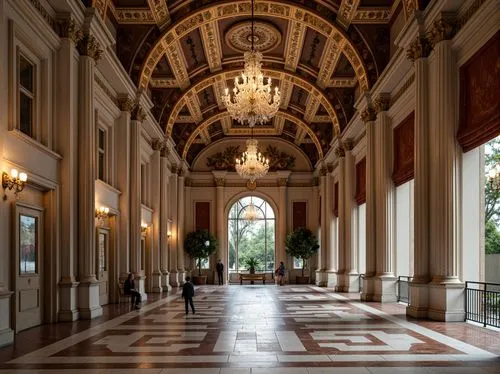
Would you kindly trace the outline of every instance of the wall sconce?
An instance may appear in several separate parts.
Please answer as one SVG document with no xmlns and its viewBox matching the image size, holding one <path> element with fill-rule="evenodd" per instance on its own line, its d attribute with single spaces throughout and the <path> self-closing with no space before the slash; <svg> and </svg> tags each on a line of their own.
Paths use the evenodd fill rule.
<svg viewBox="0 0 500 374">
<path fill-rule="evenodd" d="M 141 231 L 142 233 L 146 233 L 147 229 L 148 229 L 148 224 L 146 223 L 141 223 Z"/>
<path fill-rule="evenodd" d="M 109 214 L 109 208 L 104 206 L 102 206 L 98 209 L 96 209 L 96 216 L 99 220 L 107 218 Z"/>
<path fill-rule="evenodd" d="M 172 235 L 171 232 L 172 231 L 167 231 L 167 238 L 170 239 Z"/>
<path fill-rule="evenodd" d="M 27 174 L 24 172 L 20 172 L 16 169 L 11 169 L 10 175 L 5 172 L 2 173 L 2 186 L 4 190 L 10 190 L 14 189 L 14 192 L 17 200 L 19 194 L 24 188 L 28 178 Z M 5 192 L 4 194 L 3 200 L 7 200 L 7 196 Z"/>
</svg>

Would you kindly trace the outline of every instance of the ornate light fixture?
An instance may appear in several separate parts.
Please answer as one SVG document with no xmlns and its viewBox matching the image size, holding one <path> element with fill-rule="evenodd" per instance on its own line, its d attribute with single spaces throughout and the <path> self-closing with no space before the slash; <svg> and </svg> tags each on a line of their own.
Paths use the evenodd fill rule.
<svg viewBox="0 0 500 374">
<path fill-rule="evenodd" d="M 500 163 L 498 163 L 489 171 L 488 176 L 488 181 L 491 187 L 494 191 L 500 191 Z"/>
<path fill-rule="evenodd" d="M 272 85 L 270 77 L 264 78 L 261 70 L 263 54 L 254 50 L 254 1 L 252 0 L 251 4 L 252 8 L 251 45 L 251 51 L 245 52 L 244 57 L 245 62 L 244 71 L 241 76 L 235 78 L 233 92 L 234 96 L 233 101 L 227 87 L 222 98 L 226 106 L 231 117 L 242 124 L 248 124 L 250 128 L 257 124 L 262 124 L 273 118 L 280 106 L 280 93 L 277 85 L 274 89 L 274 95 L 272 95 Z"/>
<path fill-rule="evenodd" d="M 20 172 L 16 169 L 11 169 L 10 175 L 5 172 L 2 173 L 2 186 L 4 190 L 10 190 L 14 189 L 14 193 L 17 199 L 19 193 L 23 191 L 28 178 L 27 174 L 23 172 Z M 5 200 L 7 199 L 7 195 L 4 193 L 3 199 Z"/>
<path fill-rule="evenodd" d="M 247 207 L 245 211 L 244 218 L 245 220 L 252 221 L 256 220 L 257 216 L 257 211 L 255 205 L 253 204 L 252 197 L 251 198 L 250 204 Z"/>
<path fill-rule="evenodd" d="M 109 208 L 105 206 L 101 206 L 97 209 L 96 210 L 95 215 L 97 219 L 97 225 L 100 226 L 104 226 L 106 221 L 104 221 L 108 218 L 109 214 Z"/>
<path fill-rule="evenodd" d="M 255 180 L 262 177 L 266 175 L 269 169 L 269 159 L 265 158 L 258 150 L 258 141 L 253 138 L 253 127 L 252 129 L 252 135 L 250 139 L 248 139 L 246 143 L 247 147 L 246 151 L 242 154 L 241 158 L 237 158 L 236 161 L 235 168 L 237 172 L 242 178 L 247 179 L 253 184 Z"/>
</svg>

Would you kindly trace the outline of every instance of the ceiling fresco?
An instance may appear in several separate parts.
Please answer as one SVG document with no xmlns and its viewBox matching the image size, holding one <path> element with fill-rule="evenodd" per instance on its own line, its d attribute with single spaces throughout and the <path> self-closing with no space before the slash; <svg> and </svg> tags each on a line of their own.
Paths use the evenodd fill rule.
<svg viewBox="0 0 500 374">
<path fill-rule="evenodd" d="M 280 88 L 282 100 L 279 113 L 267 124 L 253 128 L 257 136 L 276 137 L 288 141 L 306 154 L 313 166 L 329 152 L 331 143 L 345 128 L 355 113 L 354 104 L 361 94 L 371 88 L 389 61 L 390 55 L 390 27 L 392 20 L 401 13 L 407 18 L 417 9 L 426 7 L 428 0 L 320 0 L 316 1 L 294 0 L 255 0 L 255 47 L 264 53 L 263 70 Z M 201 151 L 217 140 L 232 137 L 249 137 L 249 128 L 237 124 L 229 117 L 221 98 L 225 88 L 232 89 L 234 77 L 240 74 L 243 67 L 243 52 L 250 49 L 250 30 L 251 0 L 82 0 L 86 6 L 94 6 L 116 34 L 116 53 L 135 84 L 149 95 L 154 105 L 151 112 L 164 130 L 167 137 L 171 137 L 180 156 L 190 164 Z"/>
</svg>

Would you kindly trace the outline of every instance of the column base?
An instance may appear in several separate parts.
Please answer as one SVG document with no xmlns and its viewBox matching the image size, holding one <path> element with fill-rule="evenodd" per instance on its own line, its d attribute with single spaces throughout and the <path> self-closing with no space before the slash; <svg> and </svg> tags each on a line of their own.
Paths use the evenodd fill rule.
<svg viewBox="0 0 500 374">
<path fill-rule="evenodd" d="M 335 292 L 343 292 L 344 286 L 344 277 L 345 273 L 344 270 L 336 271 L 337 283 L 334 288 Z"/>
<path fill-rule="evenodd" d="M 78 290 L 79 282 L 70 281 L 63 281 L 59 282 L 60 300 L 60 308 L 58 314 L 58 321 L 71 322 L 79 319 L 79 311 L 77 306 L 77 302 Z"/>
<path fill-rule="evenodd" d="M 150 278 L 150 279 L 152 283 L 152 292 L 156 293 L 160 293 L 163 291 L 162 286 L 161 272 L 157 271 L 158 272 L 153 272 Z"/>
<path fill-rule="evenodd" d="M 396 288 L 397 282 L 397 277 L 390 275 L 384 275 L 380 276 L 374 276 L 374 288 L 373 301 L 382 302 L 382 303 L 389 302 L 396 302 L 397 300 Z"/>
<path fill-rule="evenodd" d="M 428 283 L 426 282 L 424 283 L 410 282 L 408 291 L 409 293 L 409 305 L 406 309 L 406 314 L 412 317 L 421 319 L 423 318 L 427 318 L 428 310 L 429 293 L 428 292 Z"/>
<path fill-rule="evenodd" d="M 367 276 L 367 274 L 363 280 L 363 290 L 360 296 L 361 301 L 374 301 L 374 296 L 375 298 L 374 291 L 375 287 L 374 285 L 375 281 L 375 277 L 373 276 Z"/>
<path fill-rule="evenodd" d="M 343 288 L 343 292 L 352 293 L 359 293 L 360 286 L 359 281 L 360 281 L 358 273 L 345 273 L 344 276 Z"/>
<path fill-rule="evenodd" d="M 447 283 L 434 283 L 432 282 L 428 284 L 429 290 L 429 306 L 427 316 L 430 319 L 438 321 L 451 322 L 463 322 L 465 319 L 465 312 L 464 308 L 465 298 L 465 287 L 464 283 L 457 282 Z"/>
<path fill-rule="evenodd" d="M 327 288 L 335 288 L 337 284 L 338 280 L 337 272 L 332 270 L 328 270 L 330 271 L 327 271 Z"/>
<path fill-rule="evenodd" d="M 1 290 L 0 287 L 0 347 L 12 344 L 14 340 L 14 331 L 10 328 L 11 306 L 11 297 L 13 293 L 12 291 Z"/>
<path fill-rule="evenodd" d="M 179 285 L 178 278 L 178 274 L 176 270 L 174 270 L 169 273 L 169 280 L 171 287 L 179 287 L 180 283 Z"/>
<path fill-rule="evenodd" d="M 322 269 L 320 270 L 316 270 L 316 280 L 315 282 L 316 286 L 322 287 L 326 287 L 328 283 L 328 276 L 326 270 Z"/>
<path fill-rule="evenodd" d="M 163 292 L 167 292 L 171 291 L 172 287 L 169 282 L 169 272 L 165 270 L 163 270 L 161 276 L 161 283 Z"/>
<path fill-rule="evenodd" d="M 99 299 L 99 282 L 80 282 L 78 287 L 79 303 L 79 314 L 81 319 L 93 319 L 102 315 L 103 313 L 102 307 L 100 306 Z"/>
<path fill-rule="evenodd" d="M 147 294 L 145 291 L 145 286 L 146 276 L 142 275 L 138 275 L 135 277 L 135 281 L 136 287 L 140 293 L 141 295 L 142 302 L 146 301 L 147 299 Z"/>
</svg>

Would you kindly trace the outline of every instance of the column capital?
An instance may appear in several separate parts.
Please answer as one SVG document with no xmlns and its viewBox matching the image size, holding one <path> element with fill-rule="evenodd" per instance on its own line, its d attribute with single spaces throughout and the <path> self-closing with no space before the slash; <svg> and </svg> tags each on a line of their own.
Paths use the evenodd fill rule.
<svg viewBox="0 0 500 374">
<path fill-rule="evenodd" d="M 188 177 L 186 177 L 184 182 L 184 186 L 187 187 L 192 187 L 192 179 Z"/>
<path fill-rule="evenodd" d="M 457 29 L 456 24 L 456 20 L 450 15 L 442 15 L 442 17 L 434 21 L 431 29 L 428 35 L 428 38 L 432 47 L 434 48 L 436 44 L 442 41 L 452 39 L 456 33 Z"/>
<path fill-rule="evenodd" d="M 335 155 L 339 158 L 345 157 L 345 151 L 343 147 L 341 146 L 340 146 L 335 149 Z M 325 170 L 325 176 L 326 174 L 326 168 Z"/>
<path fill-rule="evenodd" d="M 343 149 L 344 153 L 344 156 L 346 151 L 352 151 L 352 150 L 354 146 L 354 142 L 351 138 L 347 138 L 343 140 L 341 145 Z"/>
<path fill-rule="evenodd" d="M 368 122 L 372 122 L 376 120 L 376 111 L 371 107 L 367 107 L 367 108 L 363 110 L 360 114 L 360 116 L 363 122 L 367 123 Z"/>
<path fill-rule="evenodd" d="M 225 178 L 223 177 L 214 177 L 214 181 L 217 187 L 224 187 L 225 185 Z"/>
<path fill-rule="evenodd" d="M 153 139 L 152 138 L 152 142 L 151 146 L 154 151 L 161 151 L 164 147 L 165 145 L 163 139 L 157 138 Z"/>
<path fill-rule="evenodd" d="M 61 38 L 68 38 L 72 40 L 76 45 L 83 37 L 83 32 L 79 29 L 74 20 L 70 16 L 70 18 L 61 19 L 57 20 L 56 25 L 56 30 L 58 34 Z"/>
<path fill-rule="evenodd" d="M 184 178 L 186 174 L 186 170 L 182 168 L 179 168 L 177 173 L 179 178 Z"/>
<path fill-rule="evenodd" d="M 96 62 L 100 59 L 103 52 L 98 41 L 94 36 L 89 34 L 90 35 L 84 35 L 79 41 L 77 45 L 78 50 L 80 54 L 86 56 L 90 57 L 96 61 Z"/>
<path fill-rule="evenodd" d="M 132 101 L 128 95 L 124 95 L 126 96 L 122 96 L 118 97 L 117 102 L 118 108 L 123 112 L 131 112 L 134 106 L 134 102 Z"/>
<path fill-rule="evenodd" d="M 377 114 L 388 111 L 390 107 L 390 95 L 388 94 L 381 94 L 373 101 L 374 108 Z"/>
<path fill-rule="evenodd" d="M 163 146 L 160 150 L 160 157 L 167 158 L 170 153 L 170 150 L 167 145 L 166 141 L 163 142 Z"/>
<path fill-rule="evenodd" d="M 327 175 L 327 169 L 326 167 L 322 167 L 319 172 L 320 176 L 323 177 Z"/>
<path fill-rule="evenodd" d="M 410 61 L 414 62 L 418 59 L 423 58 L 427 58 L 432 50 L 432 46 L 429 40 L 426 36 L 422 36 L 420 35 L 410 44 L 406 51 L 406 56 Z"/>
<path fill-rule="evenodd" d="M 131 115 L 131 119 L 137 121 L 142 122 L 145 120 L 146 116 L 146 114 L 143 108 L 139 105 L 135 105 L 135 106 L 132 110 Z"/>
<path fill-rule="evenodd" d="M 328 163 L 327 166 L 327 170 L 329 174 L 332 174 L 334 170 L 334 164 L 332 163 Z"/>
<path fill-rule="evenodd" d="M 286 187 L 287 185 L 287 180 L 289 179 L 285 178 L 278 178 L 278 186 L 281 187 Z"/>
<path fill-rule="evenodd" d="M 171 172 L 173 175 L 177 175 L 178 169 L 176 165 L 172 165 L 171 168 Z"/>
</svg>

